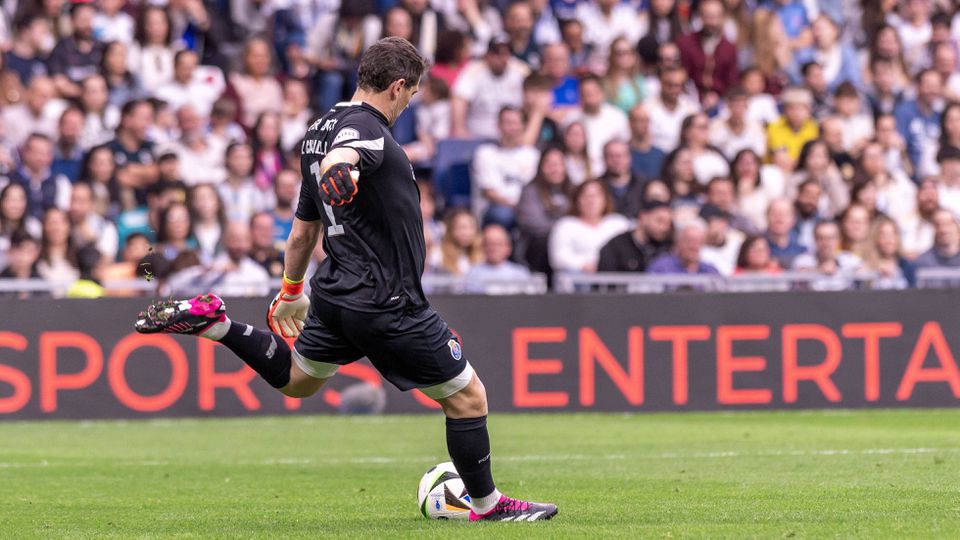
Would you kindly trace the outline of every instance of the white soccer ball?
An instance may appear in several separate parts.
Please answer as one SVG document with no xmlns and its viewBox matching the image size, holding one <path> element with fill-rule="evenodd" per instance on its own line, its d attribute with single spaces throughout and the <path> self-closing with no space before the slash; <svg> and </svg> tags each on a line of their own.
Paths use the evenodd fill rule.
<svg viewBox="0 0 960 540">
<path fill-rule="evenodd" d="M 420 482 L 418 492 L 418 503 L 421 513 L 426 517 L 432 519 L 448 519 L 465 520 L 469 518 L 470 504 L 470 498 L 462 481 L 452 462 L 444 462 L 433 467 L 424 474 Z"/>
</svg>

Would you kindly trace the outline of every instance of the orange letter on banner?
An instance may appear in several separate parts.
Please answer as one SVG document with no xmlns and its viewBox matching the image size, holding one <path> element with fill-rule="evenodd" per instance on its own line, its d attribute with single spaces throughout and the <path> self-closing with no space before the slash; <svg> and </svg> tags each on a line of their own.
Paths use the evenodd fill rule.
<svg viewBox="0 0 960 540">
<path fill-rule="evenodd" d="M 0 364 L 0 382 L 6 382 L 13 387 L 12 395 L 0 399 L 0 414 L 16 412 L 25 406 L 29 401 L 32 392 L 31 381 L 25 373 L 11 366 Z M 29 343 L 23 335 L 11 332 L 0 332 L 0 347 L 8 348 L 19 351 L 24 351 Z"/>
<path fill-rule="evenodd" d="M 931 321 L 924 324 L 918 340 L 896 394 L 896 399 L 900 401 L 910 400 L 916 382 L 948 382 L 954 397 L 960 398 L 960 373 L 953 355 L 948 346 L 939 323 Z M 932 346 L 940 363 L 939 368 L 924 368 L 923 364 Z"/>
<path fill-rule="evenodd" d="M 885 337 L 889 338 L 898 337 L 902 334 L 902 324 L 894 322 L 884 322 L 880 323 L 851 323 L 843 325 L 841 331 L 844 338 L 864 338 L 864 393 L 866 401 L 877 401 L 880 396 L 880 358 L 879 354 L 880 348 L 880 339 Z"/>
<path fill-rule="evenodd" d="M 544 328 L 515 328 L 513 335 L 513 373 L 514 405 L 518 407 L 565 407 L 569 402 L 569 395 L 565 392 L 533 392 L 529 390 L 529 376 L 533 374 L 560 374 L 563 369 L 563 362 L 558 359 L 529 359 L 529 345 L 534 342 L 541 343 L 560 343 L 566 339 L 566 329 L 561 327 L 546 327 Z"/>
<path fill-rule="evenodd" d="M 673 399 L 675 404 L 680 405 L 686 404 L 688 400 L 688 343 L 692 340 L 702 341 L 710 339 L 710 327 L 703 325 L 695 326 L 655 326 L 650 328 L 650 339 L 657 341 L 671 341 L 673 354 L 672 358 L 673 366 Z"/>
<path fill-rule="evenodd" d="M 89 335 L 79 332 L 43 332 L 40 336 L 39 344 L 40 356 L 40 404 L 42 412 L 52 412 L 57 410 L 57 391 L 66 389 L 73 390 L 89 387 L 103 371 L 103 355 L 99 344 Z M 81 371 L 71 374 L 58 374 L 57 369 L 57 350 L 61 348 L 77 348 L 84 352 L 86 359 L 85 365 Z"/>
<path fill-rule="evenodd" d="M 783 394 L 785 403 L 796 403 L 798 393 L 798 380 L 810 380 L 815 382 L 827 399 L 832 402 L 838 402 L 841 398 L 841 394 L 830 377 L 840 364 L 842 353 L 840 341 L 836 334 L 826 326 L 815 324 L 788 324 L 783 327 L 782 336 L 783 358 Z M 823 343 L 826 349 L 826 356 L 820 364 L 800 366 L 798 360 L 798 340 L 816 340 Z"/>
<path fill-rule="evenodd" d="M 733 373 L 739 371 L 763 371 L 767 365 L 764 357 L 735 357 L 732 350 L 734 341 L 749 340 L 764 340 L 769 338 L 770 332 L 769 325 L 738 325 L 736 326 L 720 326 L 717 330 L 717 399 L 719 404 L 763 404 L 770 403 L 772 396 L 770 389 L 734 389 L 733 384 Z"/>
<path fill-rule="evenodd" d="M 626 372 L 592 328 L 584 327 L 579 330 L 580 401 L 583 406 L 592 406 L 595 402 L 595 362 L 601 366 L 631 405 L 637 406 L 643 404 L 643 332 L 641 327 L 631 327 L 628 333 L 628 368 Z"/>
<path fill-rule="evenodd" d="M 115 395 L 122 404 L 135 411 L 148 412 L 162 411 L 172 405 L 183 395 L 189 376 L 189 365 L 184 351 L 171 336 L 156 334 L 150 335 L 130 334 L 121 340 L 114 349 L 108 361 L 108 380 Z M 171 367 L 170 383 L 156 395 L 148 396 L 140 395 L 130 388 L 125 377 L 125 366 L 130 354 L 135 350 L 142 347 L 154 347 L 163 351 Z"/>
<path fill-rule="evenodd" d="M 216 388 L 232 388 L 246 410 L 259 410 L 260 403 L 248 384 L 258 375 L 245 364 L 241 369 L 230 372 L 215 372 L 215 349 L 219 344 L 214 341 L 206 339 L 198 339 L 198 404 L 201 409 L 206 411 L 213 410 L 216 405 L 215 392 Z"/>
</svg>

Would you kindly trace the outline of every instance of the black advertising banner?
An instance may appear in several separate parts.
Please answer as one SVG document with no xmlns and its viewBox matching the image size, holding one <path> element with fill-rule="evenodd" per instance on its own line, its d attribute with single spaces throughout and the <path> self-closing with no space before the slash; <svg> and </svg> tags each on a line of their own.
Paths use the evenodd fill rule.
<svg viewBox="0 0 960 540">
<path fill-rule="evenodd" d="M 511 297 L 436 297 L 433 304 L 462 338 L 464 353 L 484 380 L 493 411 L 644 411 L 953 406 L 960 404 L 960 371 L 955 357 L 960 348 L 960 291 L 619 295 L 558 295 Z M 196 338 L 164 335 L 142 336 L 133 332 L 132 322 L 147 300 L 0 300 L 0 419 L 65 418 L 119 418 L 336 412 L 343 388 L 362 381 L 387 389 L 387 412 L 424 412 L 438 407 L 419 392 L 401 393 L 388 386 L 365 360 L 344 368 L 319 394 L 302 400 L 286 398 L 267 385 L 222 346 Z M 228 313 L 236 320 L 263 325 L 268 299 L 228 300 Z"/>
</svg>

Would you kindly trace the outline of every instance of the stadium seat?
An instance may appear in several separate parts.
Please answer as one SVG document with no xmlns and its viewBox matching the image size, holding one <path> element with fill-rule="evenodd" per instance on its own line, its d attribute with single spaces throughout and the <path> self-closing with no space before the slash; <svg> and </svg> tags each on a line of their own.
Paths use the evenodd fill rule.
<svg viewBox="0 0 960 540">
<path fill-rule="evenodd" d="M 438 192 L 442 198 L 445 207 L 470 207 L 471 199 L 471 189 L 470 166 L 475 148 L 488 141 L 484 139 L 447 139 L 438 142 L 433 166 L 434 182 Z"/>
</svg>

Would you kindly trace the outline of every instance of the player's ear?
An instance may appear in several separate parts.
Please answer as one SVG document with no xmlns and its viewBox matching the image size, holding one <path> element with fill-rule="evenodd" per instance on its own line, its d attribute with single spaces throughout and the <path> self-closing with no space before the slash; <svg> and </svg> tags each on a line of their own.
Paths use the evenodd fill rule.
<svg viewBox="0 0 960 540">
<path fill-rule="evenodd" d="M 391 98 L 398 99 L 401 94 L 403 88 L 405 87 L 406 81 L 405 79 L 399 79 L 393 83 L 393 88 L 391 88 Z"/>
</svg>

